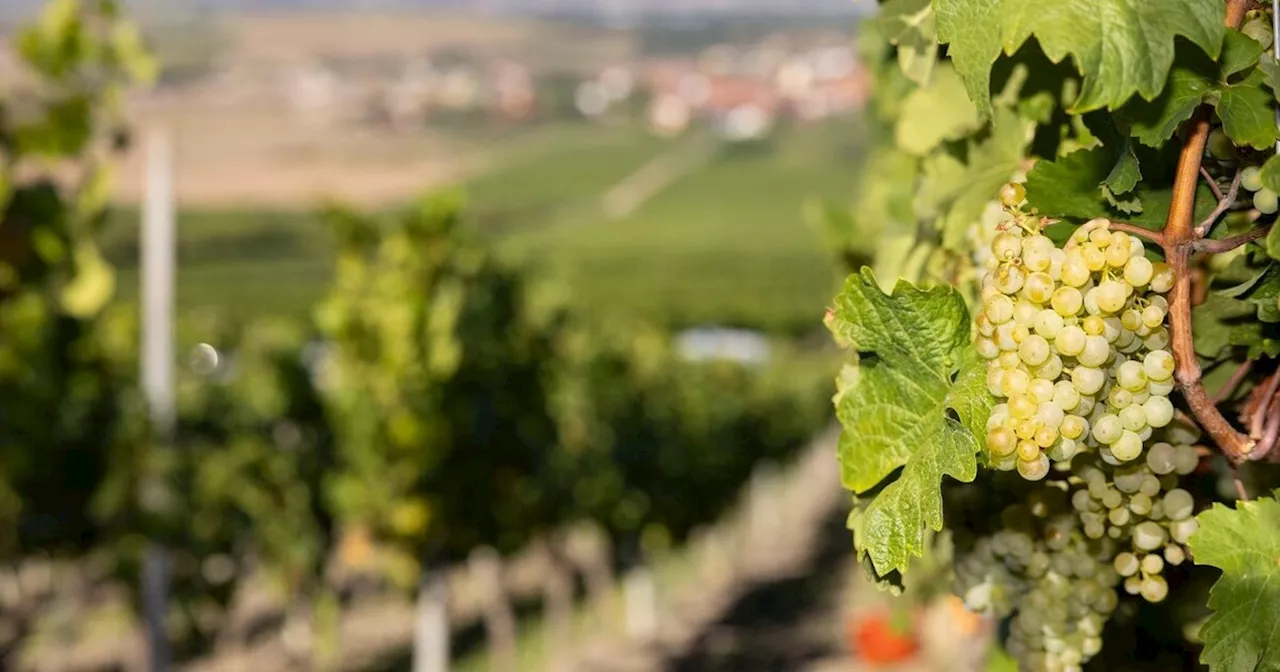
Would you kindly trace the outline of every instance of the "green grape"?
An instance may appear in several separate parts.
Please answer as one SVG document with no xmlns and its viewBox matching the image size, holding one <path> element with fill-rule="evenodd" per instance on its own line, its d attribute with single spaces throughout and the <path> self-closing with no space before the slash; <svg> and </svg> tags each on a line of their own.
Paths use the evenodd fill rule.
<svg viewBox="0 0 1280 672">
<path fill-rule="evenodd" d="M 1028 389 L 1031 395 L 1040 405 L 1041 410 L 1043 411 L 1045 403 L 1052 399 L 1055 389 L 1055 385 L 1051 380 L 1037 377 L 1031 380 Z"/>
<path fill-rule="evenodd" d="M 1054 339 L 1061 331 L 1065 325 L 1063 317 L 1054 310 L 1050 309 L 1045 309 L 1038 314 L 1035 321 L 1034 327 L 1036 334 L 1046 339 Z"/>
<path fill-rule="evenodd" d="M 1086 336 L 1085 348 L 1077 356 L 1078 360 L 1082 365 L 1090 367 L 1100 367 L 1112 358 L 1112 350 L 1110 345 L 1103 336 L 1098 335 Z"/>
<path fill-rule="evenodd" d="M 1116 313 L 1122 309 L 1128 297 L 1129 290 L 1125 284 L 1114 280 L 1105 280 L 1095 289 L 1098 308 L 1107 313 Z M 1125 252 L 1124 260 L 1128 259 L 1127 252 Z"/>
<path fill-rule="evenodd" d="M 1153 444 L 1148 451 L 1146 462 L 1149 468 L 1156 474 L 1162 475 L 1172 473 L 1175 468 L 1176 450 L 1171 444 L 1164 442 Z M 1159 397 L 1151 397 L 1154 399 Z"/>
<path fill-rule="evenodd" d="M 1124 429 L 1118 416 L 1108 414 L 1099 418 L 1093 424 L 1092 437 L 1100 443 L 1107 444 L 1115 443 L 1122 435 Z"/>
<path fill-rule="evenodd" d="M 1164 545 L 1167 537 L 1164 529 L 1158 523 L 1150 521 L 1144 521 L 1136 526 L 1133 531 L 1133 537 L 1134 545 L 1138 548 L 1145 551 L 1153 551 Z"/>
<path fill-rule="evenodd" d="M 1280 207 L 1280 198 L 1277 193 L 1264 187 L 1264 188 L 1254 193 L 1253 200 L 1254 207 L 1260 212 L 1264 214 L 1275 214 Z"/>
<path fill-rule="evenodd" d="M 1106 381 L 1107 377 L 1106 373 L 1097 368 L 1085 366 L 1078 366 L 1071 371 L 1071 380 L 1081 394 L 1086 395 L 1092 395 L 1101 390 Z"/>
<path fill-rule="evenodd" d="M 1002 386 L 1004 392 L 1002 396 L 1012 397 L 1026 395 L 1030 392 L 1033 380 L 1028 372 L 1020 368 L 1004 370 Z"/>
<path fill-rule="evenodd" d="M 980 336 L 975 339 L 975 348 L 980 357 L 987 360 L 996 359 L 1000 353 L 1000 348 L 992 339 Z"/>
<path fill-rule="evenodd" d="M 1248 166 L 1241 170 L 1241 186 L 1251 192 L 1259 192 L 1263 187 L 1260 174 L 1260 168 L 1256 166 Z"/>
<path fill-rule="evenodd" d="M 1008 183 L 1001 188 L 1000 193 L 1000 199 L 1002 204 L 1010 208 L 1018 206 L 1025 198 L 1025 189 L 1021 184 L 1015 183 Z"/>
<path fill-rule="evenodd" d="M 1131 360 L 1126 360 L 1119 365 L 1116 372 L 1116 381 L 1121 388 L 1133 392 L 1146 389 L 1147 382 L 1147 376 L 1142 363 Z"/>
<path fill-rule="evenodd" d="M 1088 336 L 1080 327 L 1073 325 L 1069 325 L 1062 328 L 1055 337 L 1054 345 L 1059 354 L 1070 357 L 1074 357 L 1080 355 L 1084 350 L 1087 345 Z"/>
<path fill-rule="evenodd" d="M 1012 320 L 1014 313 L 1014 303 L 1012 299 L 1002 294 L 997 294 L 985 302 L 984 307 L 984 314 L 989 321 L 994 325 L 1002 324 Z"/>
<path fill-rule="evenodd" d="M 1149 379 L 1153 381 L 1165 381 L 1171 379 L 1175 371 L 1175 360 L 1170 352 L 1163 350 L 1154 350 L 1146 355 L 1143 361 L 1143 369 Z"/>
<path fill-rule="evenodd" d="M 1032 334 L 1023 340 L 1019 346 L 1019 354 L 1022 360 L 1030 366 L 1039 366 L 1047 361 L 1051 353 L 1048 341 L 1043 337 L 1037 334 Z"/>
<path fill-rule="evenodd" d="M 1129 506 L 1130 510 L 1135 514 L 1141 516 L 1145 516 L 1150 513 L 1152 506 L 1152 502 L 1150 496 L 1139 492 L 1134 494 L 1130 497 Z"/>
<path fill-rule="evenodd" d="M 1152 553 L 1143 557 L 1141 563 L 1141 571 L 1147 574 L 1157 574 L 1161 573 L 1164 567 L 1164 560 L 1160 555 Z"/>
<path fill-rule="evenodd" d="M 1149 328 L 1154 329 L 1163 325 L 1166 315 L 1166 310 L 1156 305 L 1148 305 L 1142 312 L 1141 316 L 1143 324 Z"/>
<path fill-rule="evenodd" d="M 1171 290 L 1174 284 L 1175 280 L 1172 269 L 1167 263 L 1161 262 L 1153 263 L 1154 273 L 1151 281 L 1149 284 L 1151 290 L 1158 293 L 1163 294 Z"/>
<path fill-rule="evenodd" d="M 1157 603 L 1163 601 L 1168 593 L 1168 585 L 1162 576 L 1150 576 L 1143 579 L 1140 586 L 1140 593 L 1145 600 L 1151 603 Z"/>
<path fill-rule="evenodd" d="M 1138 559 L 1133 553 L 1127 552 L 1122 552 L 1115 557 L 1114 562 L 1115 571 L 1123 577 L 1129 577 L 1134 575 L 1139 571 L 1140 563 Z"/>
<path fill-rule="evenodd" d="M 1192 473 L 1199 465 L 1199 456 L 1193 446 L 1184 444 L 1177 445 L 1174 459 L 1175 467 L 1175 472 L 1179 475 L 1186 475 Z"/>
<path fill-rule="evenodd" d="M 1192 517 L 1184 519 L 1173 521 L 1169 523 L 1169 533 L 1173 540 L 1180 544 L 1184 545 L 1188 543 L 1191 537 L 1198 530 L 1198 522 L 1196 518 Z"/>
<path fill-rule="evenodd" d="M 996 427 L 989 431 L 987 437 L 987 445 L 990 452 L 994 455 L 1003 457 L 1014 453 L 1017 446 L 1017 438 L 1013 431 L 1006 427 Z"/>
<path fill-rule="evenodd" d="M 1056 289 L 1050 299 L 1050 303 L 1053 310 L 1063 317 L 1074 317 L 1083 309 L 1083 296 L 1077 288 L 1069 286 L 1064 286 Z"/>
<path fill-rule="evenodd" d="M 1055 282 L 1047 272 L 1031 272 L 1025 279 L 1021 293 L 1030 301 L 1036 304 L 1048 303 L 1055 289 Z"/>
<path fill-rule="evenodd" d="M 1119 418 L 1124 429 L 1134 432 L 1139 432 L 1147 426 L 1147 417 L 1143 406 L 1131 405 L 1119 411 Z"/>
<path fill-rule="evenodd" d="M 1138 458 L 1141 454 L 1142 450 L 1142 439 L 1135 433 L 1126 429 L 1115 443 L 1111 444 L 1110 449 L 1115 458 L 1123 462 L 1128 462 Z"/>
<path fill-rule="evenodd" d="M 1234 145 L 1224 132 L 1220 128 L 1216 128 L 1208 135 L 1207 145 L 1207 149 L 1210 156 L 1220 161 L 1230 161 L 1235 159 L 1237 155 L 1236 149 Z M 1250 191 L 1256 191 L 1256 189 L 1250 189 Z"/>
<path fill-rule="evenodd" d="M 1143 411 L 1148 425 L 1154 428 L 1161 428 L 1170 424 L 1174 416 L 1175 410 L 1172 404 L 1167 397 L 1161 396 L 1152 396 L 1143 403 Z"/>
<path fill-rule="evenodd" d="M 1170 565 L 1177 566 L 1182 564 L 1186 558 L 1185 552 L 1182 547 L 1176 544 L 1170 544 L 1165 546 L 1163 553 L 1165 561 Z"/>
<path fill-rule="evenodd" d="M 1173 489 L 1166 493 L 1163 499 L 1164 511 L 1167 517 L 1175 521 L 1183 520 L 1192 516 L 1194 512 L 1194 500 L 1192 496 L 1188 491 L 1181 489 Z"/>
<path fill-rule="evenodd" d="M 1018 442 L 1015 449 L 1020 462 L 1036 462 L 1041 455 L 1041 449 L 1039 445 L 1033 441 L 1024 439 Z M 1020 469 L 1021 472 L 1021 465 L 1019 465 Z"/>
</svg>

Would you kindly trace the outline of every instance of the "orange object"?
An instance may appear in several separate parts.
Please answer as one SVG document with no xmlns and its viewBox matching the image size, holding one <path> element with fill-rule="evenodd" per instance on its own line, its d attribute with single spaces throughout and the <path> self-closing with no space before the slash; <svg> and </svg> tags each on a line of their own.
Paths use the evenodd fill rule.
<svg viewBox="0 0 1280 672">
<path fill-rule="evenodd" d="M 913 614 L 883 610 L 869 615 L 853 622 L 850 631 L 852 648 L 855 655 L 863 661 L 875 664 L 889 664 L 911 659 L 919 650 L 916 619 Z"/>
</svg>

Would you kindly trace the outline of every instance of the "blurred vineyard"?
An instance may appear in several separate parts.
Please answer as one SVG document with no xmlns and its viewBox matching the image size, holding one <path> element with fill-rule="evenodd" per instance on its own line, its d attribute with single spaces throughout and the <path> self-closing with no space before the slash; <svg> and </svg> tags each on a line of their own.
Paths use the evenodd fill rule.
<svg viewBox="0 0 1280 672">
<path fill-rule="evenodd" d="M 137 256 L 113 222 L 137 215 L 108 207 L 111 157 L 129 141 L 130 130 L 118 103 L 125 88 L 156 74 L 138 33 L 108 0 L 52 0 L 38 22 L 14 40 L 28 77 L 0 98 L 0 472 L 0 666 L 17 669 L 103 669 L 128 663 L 140 627 L 138 577 L 149 545 L 171 549 L 171 593 L 165 627 L 178 661 L 209 660 L 265 640 L 286 642 L 290 662 L 305 670 L 336 666 L 343 660 L 342 622 L 356 607 L 415 593 L 450 575 L 483 576 L 493 562 L 507 563 L 508 582 L 449 580 L 453 616 L 485 620 L 490 637 L 511 637 L 509 595 L 540 595 L 557 619 L 570 619 L 580 574 L 594 600 L 607 599 L 617 572 L 664 556 L 731 509 L 762 464 L 785 465 L 823 427 L 829 413 L 829 354 L 777 339 L 766 362 L 690 361 L 666 329 L 688 319 L 626 320 L 628 300 L 640 306 L 647 293 L 598 287 L 596 298 L 565 300 L 523 262 L 538 245 L 569 246 L 562 228 L 497 251 L 484 225 L 486 186 L 474 185 L 474 207 L 450 191 L 371 213 L 335 206 L 293 219 L 304 232 L 321 232 L 332 243 L 313 249 L 326 273 L 308 275 L 293 310 L 238 310 L 273 277 L 222 291 L 225 305 L 180 311 L 177 330 L 180 357 L 173 438 L 151 423 L 139 384 L 139 318 L 127 296 L 138 282 L 128 269 Z M 786 291 L 759 296 L 747 289 L 737 302 L 742 322 L 786 304 Z M 819 287 L 827 278 L 797 254 L 782 261 Z M 775 326 L 790 329 L 815 308 L 787 304 Z M 672 274 L 672 283 L 698 282 L 696 257 Z M 216 252 L 217 238 L 193 243 L 194 254 Z M 768 240 L 741 245 L 758 262 Z M 740 174 L 707 174 L 705 182 L 750 179 Z M 86 640 L 110 642 L 80 659 Z M 246 226 L 243 236 L 270 235 L 272 228 Z M 774 193 L 773 208 L 801 206 Z M 602 313 L 591 308 L 621 300 L 623 308 Z M 593 274 L 619 259 L 596 258 Z M 746 163 L 760 181 L 774 178 Z"/>
</svg>

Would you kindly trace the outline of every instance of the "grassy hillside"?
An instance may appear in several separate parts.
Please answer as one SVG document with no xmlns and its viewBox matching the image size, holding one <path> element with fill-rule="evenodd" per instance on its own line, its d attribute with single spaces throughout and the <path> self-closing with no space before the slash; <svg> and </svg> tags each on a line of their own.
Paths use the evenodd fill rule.
<svg viewBox="0 0 1280 672">
<path fill-rule="evenodd" d="M 465 185 L 479 231 L 495 239 L 504 255 L 541 267 L 549 277 L 563 282 L 577 304 L 606 317 L 638 315 L 674 325 L 724 323 L 793 331 L 816 324 L 836 285 L 832 264 L 802 216 L 803 201 L 810 196 L 844 196 L 857 135 L 849 124 L 830 128 L 786 131 L 762 147 L 724 147 L 706 164 L 677 180 L 625 218 L 609 222 L 602 214 L 600 195 L 638 168 L 684 141 L 661 141 L 630 127 L 595 129 L 588 133 L 563 134 L 542 148 L 523 147 L 497 168 Z M 191 211 L 180 214 L 179 304 L 185 309 L 210 304 L 245 316 L 265 312 L 303 314 L 324 291 L 329 273 L 327 233 L 309 213 L 273 211 Z M 136 213 L 122 212 L 108 233 L 107 252 L 121 267 L 121 301 L 136 296 Z"/>
</svg>

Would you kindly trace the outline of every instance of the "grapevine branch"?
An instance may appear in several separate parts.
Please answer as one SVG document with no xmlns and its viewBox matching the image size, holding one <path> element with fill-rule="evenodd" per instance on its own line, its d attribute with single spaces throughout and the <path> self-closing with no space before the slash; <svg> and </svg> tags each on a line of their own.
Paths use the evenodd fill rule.
<svg viewBox="0 0 1280 672">
<path fill-rule="evenodd" d="M 1204 178 L 1207 184 L 1216 198 L 1220 200 L 1224 199 L 1224 194 L 1214 178 L 1210 175 L 1208 171 L 1202 166 L 1199 171 L 1200 175 Z"/>
<path fill-rule="evenodd" d="M 1229 398 L 1239 385 L 1252 369 L 1254 362 L 1252 359 L 1246 359 L 1237 369 L 1229 379 L 1212 399 L 1215 405 Z"/>
<path fill-rule="evenodd" d="M 1203 105 L 1196 110 L 1189 122 L 1175 173 L 1172 200 L 1160 242 L 1176 280 L 1170 296 L 1169 313 L 1172 349 L 1176 364 L 1176 382 L 1197 422 L 1213 439 L 1227 457 L 1235 463 L 1259 457 L 1254 451 L 1256 443 L 1231 425 L 1221 413 L 1203 386 L 1201 369 L 1194 350 L 1191 319 L 1191 283 L 1190 260 L 1202 238 L 1194 223 L 1195 196 L 1201 174 L 1202 160 L 1211 126 L 1210 107 Z M 1250 0 L 1227 0 L 1225 26 L 1237 29 L 1241 22 Z"/>
<path fill-rule="evenodd" d="M 1241 171 L 1237 170 L 1228 191 L 1225 195 L 1213 180 L 1209 179 L 1209 183 L 1213 188 L 1213 192 L 1219 200 L 1218 204 L 1215 208 L 1195 229 L 1196 235 L 1201 238 L 1205 237 L 1223 214 L 1229 210 L 1236 200 L 1241 181 Z M 1205 172 L 1202 166 L 1201 173 Z"/>
<path fill-rule="evenodd" d="M 1256 228 L 1244 233 L 1220 240 L 1200 239 L 1195 241 L 1194 248 L 1196 252 L 1206 252 L 1214 254 L 1226 252 L 1268 235 L 1273 225 L 1268 225 L 1263 227 Z"/>
<path fill-rule="evenodd" d="M 1108 228 L 1114 230 L 1123 231 L 1150 241 L 1164 247 L 1164 234 L 1160 231 L 1153 231 L 1133 224 L 1122 222 L 1112 222 Z"/>
</svg>

